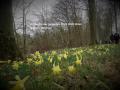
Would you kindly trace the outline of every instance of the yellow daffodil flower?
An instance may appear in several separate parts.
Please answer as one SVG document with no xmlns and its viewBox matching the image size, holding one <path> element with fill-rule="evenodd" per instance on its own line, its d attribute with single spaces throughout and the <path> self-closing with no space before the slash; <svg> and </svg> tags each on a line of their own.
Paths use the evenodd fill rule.
<svg viewBox="0 0 120 90">
<path fill-rule="evenodd" d="M 73 65 L 69 66 L 68 65 L 68 69 L 69 73 L 75 73 L 76 69 Z"/>
<path fill-rule="evenodd" d="M 54 64 L 52 69 L 53 73 L 53 74 L 57 75 L 60 74 L 61 70 L 59 65 L 55 66 Z"/>
<path fill-rule="evenodd" d="M 67 58 L 67 54 L 63 54 L 63 56 L 66 60 Z"/>
<path fill-rule="evenodd" d="M 36 55 L 35 55 L 33 55 L 33 59 L 35 59 L 36 61 L 37 57 Z"/>
<path fill-rule="evenodd" d="M 16 74 L 15 79 L 18 81 L 10 81 L 10 84 L 14 84 L 16 85 L 12 88 L 10 89 L 13 90 L 25 90 L 25 86 L 24 85 L 25 83 L 29 77 L 29 76 L 24 77 L 26 78 L 20 79 L 21 78 L 17 75 Z"/>
<path fill-rule="evenodd" d="M 36 51 L 34 55 L 37 56 L 41 55 L 40 54 L 39 51 Z"/>
<path fill-rule="evenodd" d="M 34 65 L 38 65 L 42 64 L 43 60 L 41 60 L 33 62 L 36 64 Z"/>
<path fill-rule="evenodd" d="M 19 64 L 15 61 L 14 60 L 12 67 L 14 70 L 18 70 L 19 68 Z"/>
<path fill-rule="evenodd" d="M 76 54 L 76 59 L 75 64 L 77 65 L 81 65 L 82 64 L 81 61 L 77 55 Z M 82 60 L 82 57 L 81 58 Z"/>
<path fill-rule="evenodd" d="M 77 60 L 75 61 L 76 65 L 81 65 L 81 63 L 82 65 L 81 60 Z"/>
<path fill-rule="evenodd" d="M 49 55 L 48 60 L 51 64 L 53 59 L 52 58 L 52 57 L 51 58 Z"/>
<path fill-rule="evenodd" d="M 31 58 L 27 58 L 27 62 L 30 63 L 33 61 Z"/>
<path fill-rule="evenodd" d="M 56 53 L 56 51 L 52 51 L 51 54 L 53 57 Z"/>
<path fill-rule="evenodd" d="M 57 56 L 58 61 L 61 61 L 61 56 L 59 56 L 61 55 Z"/>
</svg>

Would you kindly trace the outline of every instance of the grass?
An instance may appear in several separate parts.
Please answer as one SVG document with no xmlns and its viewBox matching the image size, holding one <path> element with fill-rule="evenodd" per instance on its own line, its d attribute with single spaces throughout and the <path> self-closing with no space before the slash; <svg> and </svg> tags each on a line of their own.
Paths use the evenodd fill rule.
<svg viewBox="0 0 120 90">
<path fill-rule="evenodd" d="M 40 52 L 34 52 L 36 53 L 30 55 L 23 61 L 17 61 L 17 60 L 13 62 L 8 61 L 8 63 L 4 64 L 1 65 L 0 70 L 0 89 L 3 90 L 2 87 L 8 89 L 10 89 L 16 86 L 16 83 L 11 84 L 10 81 L 17 81 L 16 76 L 20 76 L 20 79 L 24 79 L 27 75 L 28 76 L 30 77 L 23 83 L 21 84 L 25 84 L 22 87 L 20 83 L 17 83 L 19 85 L 16 88 L 11 90 L 23 90 L 23 88 L 26 88 L 26 90 L 120 90 L 119 85 L 120 87 L 120 81 L 119 83 L 120 77 L 120 45 L 109 45 L 105 44 L 107 45 L 98 45 L 86 47 L 77 48 L 63 49 L 58 50 L 54 51 L 46 52 L 42 54 L 38 53 Z"/>
</svg>

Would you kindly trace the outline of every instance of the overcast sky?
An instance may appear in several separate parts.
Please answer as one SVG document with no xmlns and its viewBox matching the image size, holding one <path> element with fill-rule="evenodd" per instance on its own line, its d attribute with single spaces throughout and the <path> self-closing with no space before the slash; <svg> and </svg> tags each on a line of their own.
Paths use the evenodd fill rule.
<svg viewBox="0 0 120 90">
<path fill-rule="evenodd" d="M 35 25 L 34 24 L 38 21 L 38 18 L 34 15 L 36 14 L 40 14 L 41 10 L 43 6 L 45 7 L 50 11 L 52 11 L 53 8 L 57 1 L 58 0 L 34 0 L 29 9 L 29 11 L 27 15 L 27 21 L 31 21 L 31 24 Z M 12 11 L 15 11 L 14 17 L 15 16 L 16 27 L 20 27 L 19 26 L 22 21 L 22 18 L 21 18 L 23 15 L 22 9 L 23 11 L 22 7 L 23 9 L 22 4 L 22 0 L 15 0 L 14 3 L 13 7 L 14 5 L 14 10 Z M 25 0 L 26 3 L 28 3 L 33 0 Z M 50 12 L 49 15 L 50 17 Z"/>
<path fill-rule="evenodd" d="M 27 15 L 27 20 L 29 20 L 33 23 L 30 24 L 34 24 L 37 20 L 38 22 L 38 18 L 34 15 L 36 14 L 39 14 L 40 13 L 43 6 L 44 4 L 46 8 L 50 11 L 52 11 L 54 6 L 57 2 L 59 0 L 33 0 L 35 1 L 31 4 L 29 13 Z M 18 4 L 18 9 L 17 7 L 16 11 L 15 15 L 16 13 L 15 17 L 16 16 L 15 20 L 17 23 L 15 24 L 21 25 L 17 22 L 22 22 L 22 20 L 21 16 L 22 18 L 22 4 L 19 6 L 21 7 L 20 9 Z M 85 18 L 87 17 L 85 12 L 83 10 L 82 15 L 82 19 L 85 19 L 82 21 L 86 21 Z M 106 3 L 101 3 L 100 5 L 100 1 L 98 6 L 101 6 L 99 7 L 104 6 L 105 9 L 105 6 L 108 6 L 104 4 Z M 28 3 L 32 0 L 24 0 Z M 21 0 L 14 0 L 17 2 L 23 1 Z M 120 18 L 118 21 L 119 24 L 120 20 Z M 21 21 L 20 19 L 19 19 L 17 18 L 21 18 Z M 50 15 L 51 14 L 47 15 L 50 16 Z M 16 8 L 15 6 L 14 8 Z"/>
<path fill-rule="evenodd" d="M 35 16 L 33 14 L 37 13 L 39 14 L 41 10 L 42 8 L 43 7 L 44 7 L 48 9 L 49 11 L 53 11 L 52 10 L 57 0 L 35 0 L 31 7 L 31 13 L 29 14 L 31 18 L 33 17 L 35 21 Z M 45 6 L 43 6 L 43 5 L 44 5 Z M 39 12 L 38 12 L 38 11 L 39 11 Z"/>
<path fill-rule="evenodd" d="M 34 22 L 35 21 L 37 20 L 36 16 L 33 14 L 39 14 L 40 13 L 43 6 L 44 4 L 44 8 L 45 7 L 50 11 L 52 11 L 52 9 L 56 3 L 58 1 L 56 0 L 34 0 L 30 7 L 29 11 L 27 15 L 27 19 L 29 19 Z M 22 4 L 21 6 L 22 3 L 21 1 L 21 4 L 17 5 L 17 4 L 14 4 L 18 6 L 17 7 L 17 9 L 15 5 L 14 9 L 15 7 L 15 15 L 17 20 L 18 18 L 22 17 Z M 32 0 L 24 0 L 28 3 Z M 16 3 L 20 2 L 19 1 L 16 1 Z"/>
</svg>

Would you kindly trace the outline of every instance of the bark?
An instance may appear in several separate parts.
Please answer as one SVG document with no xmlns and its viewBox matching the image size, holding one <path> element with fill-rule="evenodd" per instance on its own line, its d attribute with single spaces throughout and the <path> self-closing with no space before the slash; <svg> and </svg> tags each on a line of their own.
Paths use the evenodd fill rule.
<svg viewBox="0 0 120 90">
<path fill-rule="evenodd" d="M 17 56 L 17 46 L 15 40 L 13 28 L 13 24 L 12 9 L 12 0 L 1 0 L 0 5 L 0 14 L 1 12 L 0 17 L 0 59 L 4 60 L 11 59 L 15 59 Z"/>
<path fill-rule="evenodd" d="M 95 0 L 88 0 L 89 14 L 89 18 L 90 30 L 91 44 L 95 44 L 96 42 L 96 13 Z"/>
<path fill-rule="evenodd" d="M 117 22 L 117 9 L 116 5 L 117 7 L 117 2 L 114 0 L 114 10 L 115 22 L 115 28 L 117 33 L 118 33 Z"/>
</svg>

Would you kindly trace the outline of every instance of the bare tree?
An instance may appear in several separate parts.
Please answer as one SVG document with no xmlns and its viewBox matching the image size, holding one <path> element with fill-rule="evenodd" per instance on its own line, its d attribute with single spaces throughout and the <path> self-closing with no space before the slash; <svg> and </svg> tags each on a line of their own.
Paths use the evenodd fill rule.
<svg viewBox="0 0 120 90">
<path fill-rule="evenodd" d="M 54 10 L 54 14 L 53 12 L 54 19 L 57 21 L 55 22 L 66 23 L 67 31 L 67 36 L 65 41 L 67 46 L 67 47 L 71 47 L 72 45 L 72 41 L 73 43 L 72 39 L 73 37 L 72 36 L 74 31 L 74 35 L 75 33 L 79 28 L 78 26 L 75 26 L 75 23 L 80 23 L 81 19 L 80 18 L 80 10 L 81 8 L 79 6 L 79 0 L 58 0 L 58 3 L 55 5 Z M 70 26 L 69 23 L 74 23 L 74 26 Z"/>
<path fill-rule="evenodd" d="M 17 33 L 18 31 L 23 32 L 23 39 L 22 37 L 23 41 L 22 39 L 23 42 L 20 43 L 24 46 L 22 46 L 23 50 L 22 53 L 23 51 L 23 57 L 26 53 L 26 49 L 27 47 L 26 46 L 27 42 L 26 38 L 27 40 L 27 29 L 29 25 L 27 24 L 29 24 L 29 20 L 27 20 L 27 14 L 28 16 L 31 8 L 31 6 L 35 0 L 29 0 L 31 1 L 25 0 L 23 0 L 19 1 L 21 0 L 18 0 L 14 1 L 14 6 L 13 11 L 14 9 L 14 16 L 13 14 L 14 20 L 14 25 L 16 36 L 17 39 L 15 40 L 19 43 L 18 37 L 19 38 L 18 36 L 17 38 L 18 34 Z M 19 12 L 19 16 L 18 14 Z"/>
</svg>

